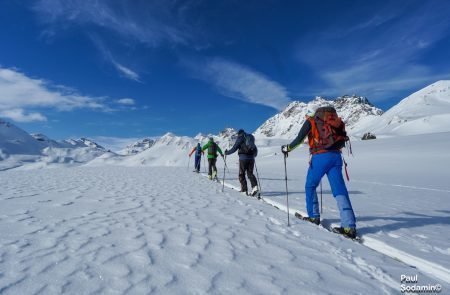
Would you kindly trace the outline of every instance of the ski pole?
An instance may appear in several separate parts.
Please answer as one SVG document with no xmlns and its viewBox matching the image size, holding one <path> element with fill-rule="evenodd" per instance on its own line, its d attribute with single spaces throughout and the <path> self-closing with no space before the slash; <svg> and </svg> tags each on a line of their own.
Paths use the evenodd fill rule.
<svg viewBox="0 0 450 295">
<path fill-rule="evenodd" d="M 289 226 L 290 226 L 289 213 L 289 209 L 288 192 L 288 188 L 287 167 L 286 162 L 287 154 L 284 154 L 284 161 L 285 175 L 286 191 L 286 195 L 287 209 L 288 225 Z"/>
<path fill-rule="evenodd" d="M 223 193 L 224 191 L 225 175 L 226 159 L 226 154 L 223 158 L 224 162 L 224 167 L 223 176 L 222 191 Z"/>
<path fill-rule="evenodd" d="M 203 154 L 204 171 L 205 174 L 206 172 L 206 166 L 205 157 Z"/>
<path fill-rule="evenodd" d="M 323 206 L 322 191 L 322 181 L 320 181 L 320 213 L 322 216 L 323 212 Z"/>
<path fill-rule="evenodd" d="M 257 176 L 258 183 L 259 189 L 258 195 L 260 198 L 262 189 L 261 187 L 261 184 L 258 171 L 256 163 L 256 159 L 255 161 L 255 168 Z"/>
<path fill-rule="evenodd" d="M 190 157 L 188 157 L 188 168 L 187 168 L 189 172 L 190 161 Z"/>
</svg>

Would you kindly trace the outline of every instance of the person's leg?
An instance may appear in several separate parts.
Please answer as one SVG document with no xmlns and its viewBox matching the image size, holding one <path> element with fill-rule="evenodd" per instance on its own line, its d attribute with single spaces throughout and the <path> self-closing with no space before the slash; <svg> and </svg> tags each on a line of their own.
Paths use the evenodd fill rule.
<svg viewBox="0 0 450 295">
<path fill-rule="evenodd" d="M 213 172 L 212 173 L 213 177 L 217 177 L 217 169 L 216 164 L 217 158 L 213 158 L 215 159 L 212 159 Z"/>
<path fill-rule="evenodd" d="M 196 154 L 195 159 L 195 169 L 198 173 L 200 170 L 200 158 L 201 160 L 200 156 L 197 156 Z"/>
<path fill-rule="evenodd" d="M 309 217 L 316 218 L 320 217 L 319 205 L 317 196 L 316 189 L 320 182 L 322 178 L 325 174 L 329 165 L 327 160 L 326 153 L 322 154 L 317 154 L 312 156 L 310 164 L 308 169 L 306 181 L 305 185 L 306 203 L 307 212 Z"/>
<path fill-rule="evenodd" d="M 251 159 L 253 160 L 248 160 L 247 163 L 246 167 L 247 177 L 249 178 L 252 188 L 253 188 L 258 185 L 257 180 L 253 172 L 254 170 L 254 168 L 255 160 Z"/>
<path fill-rule="evenodd" d="M 241 186 L 241 191 L 247 191 L 247 182 L 245 176 L 245 170 L 246 164 L 245 160 L 239 160 L 239 179 Z"/>
<path fill-rule="evenodd" d="M 342 173 L 342 159 L 340 153 L 334 153 L 333 166 L 328 170 L 327 174 L 331 189 L 336 200 L 340 213 L 341 223 L 341 227 L 346 228 L 356 228 L 356 219 L 345 183 Z"/>
<path fill-rule="evenodd" d="M 212 167 L 213 165 L 212 160 L 214 159 L 208 158 L 208 176 L 211 177 L 212 173 Z"/>
</svg>

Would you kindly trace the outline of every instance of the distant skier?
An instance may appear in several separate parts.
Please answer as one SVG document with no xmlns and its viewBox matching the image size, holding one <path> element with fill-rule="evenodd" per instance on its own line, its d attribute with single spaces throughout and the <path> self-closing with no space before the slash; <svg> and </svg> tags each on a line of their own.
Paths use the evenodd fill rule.
<svg viewBox="0 0 450 295">
<path fill-rule="evenodd" d="M 224 156 L 221 149 L 220 148 L 217 143 L 215 143 L 213 138 L 211 137 L 210 137 L 208 142 L 202 147 L 202 151 L 208 150 L 207 156 L 208 160 L 209 167 L 208 168 L 208 178 L 211 179 L 217 179 L 217 171 L 216 164 L 218 153 L 219 152 L 222 157 Z"/>
<path fill-rule="evenodd" d="M 339 233 L 351 238 L 356 238 L 356 218 L 350 201 L 348 192 L 342 174 L 342 168 L 343 164 L 341 150 L 344 146 L 348 138 L 345 131 L 345 126 L 341 119 L 337 115 L 336 110 L 332 107 L 321 107 L 309 115 L 301 128 L 297 137 L 288 145 L 283 145 L 281 148 L 285 156 L 302 143 L 306 136 L 308 136 L 311 156 L 305 185 L 306 199 L 306 204 L 308 216 L 303 219 L 320 225 L 320 218 L 319 207 L 316 189 L 324 175 L 327 174 L 331 189 L 339 207 L 341 222 L 341 227 L 333 228 L 334 232 Z"/>
<path fill-rule="evenodd" d="M 194 164 L 195 172 L 199 173 L 200 171 L 201 158 L 204 153 L 200 144 L 199 142 L 196 147 L 193 148 L 189 154 L 189 156 L 190 158 L 195 151 L 195 160 Z"/>
<path fill-rule="evenodd" d="M 250 195 L 255 196 L 258 192 L 258 186 L 256 178 L 253 173 L 253 171 L 255 164 L 255 157 L 257 156 L 258 150 L 255 144 L 255 140 L 252 134 L 246 134 L 244 130 L 240 129 L 238 132 L 238 136 L 234 145 L 230 150 L 225 150 L 225 155 L 228 155 L 232 154 L 238 150 L 239 160 L 239 179 L 241 186 L 241 191 L 248 195 L 247 181 L 245 177 L 245 173 L 247 173 L 247 177 L 249 178 L 252 188 Z"/>
</svg>

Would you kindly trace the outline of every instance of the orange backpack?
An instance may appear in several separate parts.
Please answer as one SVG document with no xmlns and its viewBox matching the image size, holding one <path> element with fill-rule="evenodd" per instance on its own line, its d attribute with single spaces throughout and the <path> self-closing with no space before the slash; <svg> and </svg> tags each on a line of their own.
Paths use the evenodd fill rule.
<svg viewBox="0 0 450 295">
<path fill-rule="evenodd" d="M 345 144 L 349 139 L 345 130 L 345 124 L 338 115 L 334 107 L 321 107 L 316 110 L 314 117 L 307 118 L 311 124 L 311 130 L 308 136 L 309 145 L 311 154 L 323 153 L 332 150 L 339 150 L 345 146 Z"/>
</svg>

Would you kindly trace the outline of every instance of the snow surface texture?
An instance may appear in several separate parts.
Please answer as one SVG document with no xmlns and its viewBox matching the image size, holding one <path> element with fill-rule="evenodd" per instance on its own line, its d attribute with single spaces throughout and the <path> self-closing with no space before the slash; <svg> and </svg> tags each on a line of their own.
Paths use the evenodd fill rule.
<svg viewBox="0 0 450 295">
<path fill-rule="evenodd" d="M 254 199 L 244 197 L 232 190 L 221 193 L 221 186 L 185 169 L 169 168 L 80 167 L 68 169 L 2 172 L 1 184 L 0 234 L 0 294 L 73 294 L 112 293 L 117 294 L 178 293 L 199 294 L 209 293 L 230 294 L 330 294 L 391 294 L 398 291 L 400 274 L 417 273 L 422 283 L 433 283 L 435 279 L 402 263 L 353 242 L 300 221 L 292 220 L 292 227 L 286 227 L 285 213 Z"/>
<path fill-rule="evenodd" d="M 449 206 L 450 186 L 444 169 L 450 165 L 450 156 L 447 151 L 450 135 L 433 134 L 424 136 L 409 136 L 354 143 L 355 158 L 347 157 L 351 180 L 348 187 L 358 221 L 358 229 L 363 238 L 363 244 L 355 243 L 311 224 L 295 219 L 292 215 L 295 211 L 304 212 L 304 183 L 308 154 L 305 146 L 293 151 L 288 159 L 288 175 L 291 227 L 286 226 L 284 166 L 279 146 L 261 147 L 257 162 L 258 174 L 265 203 L 238 193 L 229 187 L 238 187 L 237 154 L 227 157 L 226 187 L 223 194 L 221 185 L 187 169 L 187 146 L 182 138 L 165 139 L 184 149 L 172 161 L 183 163 L 183 167 L 150 167 L 153 157 L 140 167 L 124 167 L 118 164 L 131 165 L 129 159 L 138 156 L 122 157 L 109 153 L 96 159 L 98 167 L 89 166 L 66 169 L 46 169 L 29 171 L 9 170 L 0 173 L 0 201 L 0 294 L 20 294 L 165 293 L 334 294 L 392 294 L 400 291 L 400 276 L 418 274 L 420 284 L 442 284 L 444 293 L 450 290 L 450 230 Z M 325 178 L 323 184 L 323 223 L 339 225 L 338 211 Z M 223 160 L 218 160 L 219 178 L 223 177 Z M 427 142 L 430 153 L 423 153 L 423 142 Z M 107 165 L 113 158 L 115 165 Z M 280 210 L 266 204 L 275 204 Z"/>
</svg>

